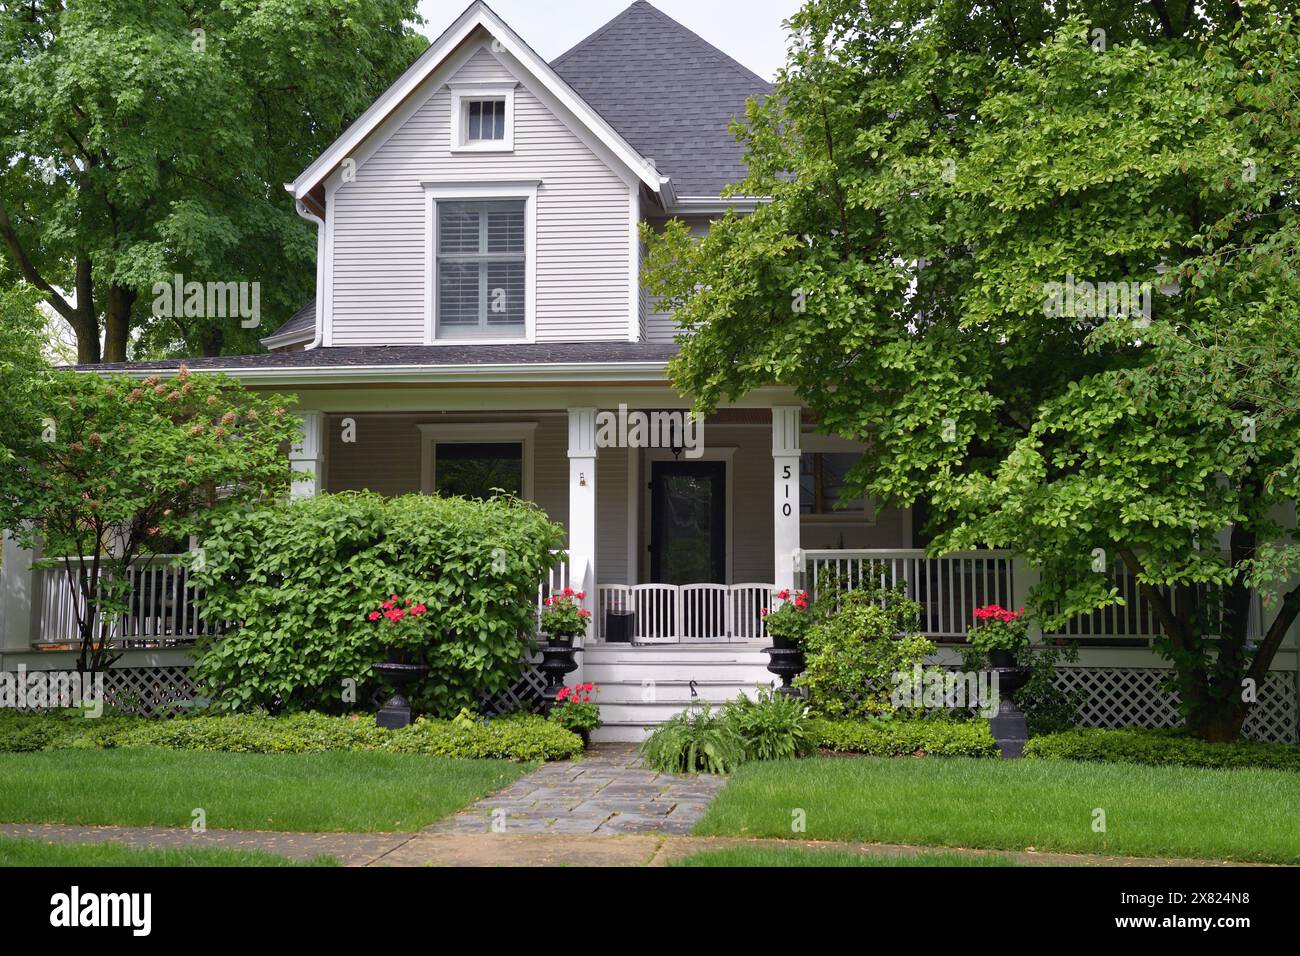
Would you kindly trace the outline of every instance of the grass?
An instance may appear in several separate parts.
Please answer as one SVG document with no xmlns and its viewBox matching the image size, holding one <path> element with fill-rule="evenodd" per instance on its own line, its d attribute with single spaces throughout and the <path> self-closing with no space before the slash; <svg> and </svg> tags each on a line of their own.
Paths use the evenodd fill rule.
<svg viewBox="0 0 1300 956">
<path fill-rule="evenodd" d="M 1195 858 L 1300 863 L 1300 774 L 1268 770 L 1222 770 L 1089 764 L 1058 761 L 1007 761 L 967 759 L 816 758 L 743 765 L 719 794 L 694 830 L 697 834 L 1014 849 L 1171 858 Z M 806 813 L 806 832 L 791 833 L 792 814 L 798 809 Z M 1104 833 L 1093 830 L 1099 811 L 1104 812 Z"/>
<path fill-rule="evenodd" d="M 298 755 L 185 752 L 156 749 L 109 749 L 0 754 L 0 822 L 190 827 L 195 809 L 203 810 L 208 828 L 320 832 L 343 831 L 415 831 L 514 781 L 532 766 L 499 760 L 475 760 L 365 752 L 336 752 Z"/>
<path fill-rule="evenodd" d="M 62 844 L 33 839 L 0 838 L 0 867 L 268 867 L 339 866 L 338 861 L 330 856 L 319 856 L 306 863 L 262 852 L 211 848 L 165 849 L 161 848 L 131 848 L 119 842 L 92 844 Z"/>
<path fill-rule="evenodd" d="M 902 856 L 886 856 L 862 854 L 846 851 L 808 849 L 796 847 L 744 846 L 701 852 L 673 862 L 671 866 L 686 867 L 1003 867 L 1019 865 L 1007 857 L 950 853 L 924 853 Z"/>
</svg>

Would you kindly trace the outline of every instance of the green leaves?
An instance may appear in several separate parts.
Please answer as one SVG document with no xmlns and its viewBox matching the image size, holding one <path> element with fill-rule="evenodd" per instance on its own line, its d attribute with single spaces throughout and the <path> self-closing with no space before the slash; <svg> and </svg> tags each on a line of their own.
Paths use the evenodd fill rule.
<svg viewBox="0 0 1300 956">
<path fill-rule="evenodd" d="M 195 672 L 222 708 L 348 709 L 363 703 L 374 684 L 370 668 L 383 657 L 387 644 L 383 628 L 366 616 L 393 593 L 427 606 L 423 620 L 431 637 L 421 653 L 431 670 L 426 681 L 415 687 L 414 703 L 430 713 L 450 716 L 517 677 L 524 648 L 533 631 L 538 585 L 555 561 L 550 552 L 563 544 L 563 530 L 534 505 L 508 497 L 481 501 L 416 495 L 394 498 L 352 493 L 299 499 L 253 510 L 224 512 L 212 522 L 202 540 L 203 567 L 192 570 L 193 579 L 206 592 L 201 611 L 210 620 L 231 621 L 225 633 L 199 646 Z"/>
</svg>

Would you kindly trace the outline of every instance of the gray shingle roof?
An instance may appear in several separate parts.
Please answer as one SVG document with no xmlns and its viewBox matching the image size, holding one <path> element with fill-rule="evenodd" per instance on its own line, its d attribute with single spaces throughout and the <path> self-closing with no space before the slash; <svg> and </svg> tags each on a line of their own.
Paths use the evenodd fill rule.
<svg viewBox="0 0 1300 956">
<path fill-rule="evenodd" d="M 105 372 L 173 371 L 183 363 L 193 370 L 218 369 L 287 369 L 332 367 L 446 366 L 564 364 L 599 364 L 666 361 L 679 351 L 675 343 L 607 341 L 601 342 L 417 346 L 370 346 L 324 347 L 311 350 L 235 356 L 207 357 L 78 366 L 79 370 Z"/>
<path fill-rule="evenodd" d="M 723 187 L 745 176 L 742 148 L 727 128 L 733 117 L 743 118 L 746 99 L 771 92 L 770 84 L 644 0 L 640 0 L 551 63 L 556 72 L 642 155 L 653 159 L 661 173 L 671 176 L 678 196 L 719 196 Z"/>
<path fill-rule="evenodd" d="M 291 333 L 309 332 L 314 330 L 316 320 L 315 307 L 316 301 L 313 297 L 284 323 L 266 338 L 272 338 Z"/>
</svg>

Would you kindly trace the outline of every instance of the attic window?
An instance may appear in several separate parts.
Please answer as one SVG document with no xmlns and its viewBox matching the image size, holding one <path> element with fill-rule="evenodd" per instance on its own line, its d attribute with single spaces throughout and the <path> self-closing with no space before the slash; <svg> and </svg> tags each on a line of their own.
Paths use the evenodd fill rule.
<svg viewBox="0 0 1300 956">
<path fill-rule="evenodd" d="M 505 140 L 505 99 L 463 100 L 466 113 L 464 121 L 465 137 L 466 143 L 481 141 Z"/>
<path fill-rule="evenodd" d="M 513 86 L 466 84 L 461 86 L 451 85 L 450 148 L 452 152 L 471 151 L 511 151 L 513 147 L 514 92 Z"/>
</svg>

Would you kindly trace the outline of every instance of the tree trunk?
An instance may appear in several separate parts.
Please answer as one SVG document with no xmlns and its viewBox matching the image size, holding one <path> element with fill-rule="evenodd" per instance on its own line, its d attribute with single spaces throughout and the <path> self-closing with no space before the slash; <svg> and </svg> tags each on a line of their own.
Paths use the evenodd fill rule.
<svg viewBox="0 0 1300 956">
<path fill-rule="evenodd" d="M 127 346 L 129 337 L 131 312 L 136 296 L 134 291 L 115 285 L 108 288 L 105 317 L 104 362 L 125 362 L 127 358 Z"/>
</svg>

